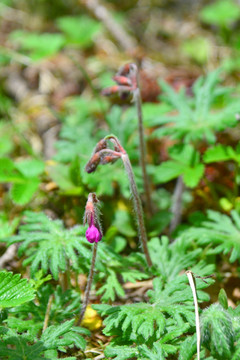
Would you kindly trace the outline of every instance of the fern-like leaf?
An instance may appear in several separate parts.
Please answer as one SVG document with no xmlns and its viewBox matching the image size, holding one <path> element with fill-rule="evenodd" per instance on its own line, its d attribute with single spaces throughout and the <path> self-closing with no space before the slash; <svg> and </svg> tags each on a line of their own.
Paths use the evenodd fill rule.
<svg viewBox="0 0 240 360">
<path fill-rule="evenodd" d="M 27 211 L 25 214 L 25 224 L 20 227 L 19 234 L 8 238 L 6 240 L 9 244 L 17 242 L 21 242 L 19 249 L 19 256 L 24 254 L 27 258 L 24 262 L 25 265 L 31 264 L 30 269 L 33 276 L 41 267 L 44 275 L 50 270 L 53 275 L 54 279 L 58 279 L 59 273 L 65 271 L 67 267 L 67 263 L 71 261 L 72 267 L 76 270 L 82 269 L 86 270 L 87 264 L 90 260 L 91 256 L 91 252 L 84 236 L 85 230 L 83 226 L 76 226 L 70 229 L 65 229 L 62 221 L 49 219 L 44 213 L 36 213 Z"/>
<path fill-rule="evenodd" d="M 159 125 L 170 123 L 173 125 L 171 126 L 164 126 L 154 131 L 153 136 L 159 137 L 167 135 L 174 139 L 184 139 L 185 142 L 202 140 L 205 139 L 210 143 L 215 143 L 215 131 L 220 131 L 230 127 L 236 126 L 237 122 L 234 115 L 239 111 L 239 103 L 229 97 L 230 89 L 223 89 L 218 86 L 219 78 L 219 69 L 208 74 L 205 79 L 199 78 L 195 83 L 193 87 L 194 97 L 193 99 L 187 96 L 184 90 L 179 92 L 175 92 L 170 85 L 163 81 L 160 84 L 163 91 L 163 95 L 162 98 L 174 108 L 177 110 L 177 114 L 159 117 Z M 223 109 L 212 109 L 219 98 L 223 98 L 227 101 Z"/>
<path fill-rule="evenodd" d="M 184 239 L 190 241 L 188 242 L 197 241 L 201 245 L 215 245 L 214 253 L 225 253 L 223 254 L 231 253 L 230 261 L 233 262 L 240 257 L 240 216 L 234 209 L 231 213 L 231 217 L 228 216 L 215 211 L 209 210 L 207 213 L 207 220 L 202 222 L 200 227 L 193 227 L 183 232 L 182 235 Z"/>
<path fill-rule="evenodd" d="M 202 342 L 204 346 L 206 346 L 213 356 L 220 360 L 223 359 L 231 359 L 234 351 L 234 334 L 232 324 L 231 317 L 227 311 L 222 308 L 219 304 L 213 304 L 207 309 L 203 311 L 201 318 L 201 332 Z"/>
</svg>

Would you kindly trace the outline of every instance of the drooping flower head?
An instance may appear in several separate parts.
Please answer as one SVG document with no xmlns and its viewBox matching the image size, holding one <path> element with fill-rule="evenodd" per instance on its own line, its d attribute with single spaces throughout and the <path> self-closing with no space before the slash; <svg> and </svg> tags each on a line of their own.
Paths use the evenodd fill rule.
<svg viewBox="0 0 240 360">
<path fill-rule="evenodd" d="M 88 223 L 89 226 L 87 230 L 85 235 L 88 242 L 92 243 L 99 242 L 102 238 L 102 232 L 99 220 L 99 211 L 98 209 L 99 201 L 94 193 L 90 193 L 88 197 L 88 200 L 85 209 L 84 220 L 84 224 Z"/>
<path fill-rule="evenodd" d="M 127 95 L 128 94 L 132 93 L 134 96 L 134 92 L 137 90 L 138 86 L 138 79 L 137 81 L 138 70 L 137 66 L 133 63 L 128 63 L 121 67 L 117 73 L 113 78 L 113 80 L 118 84 L 113 86 L 106 88 L 102 90 L 102 95 L 109 96 L 118 93 L 122 99 L 125 99 Z"/>
</svg>

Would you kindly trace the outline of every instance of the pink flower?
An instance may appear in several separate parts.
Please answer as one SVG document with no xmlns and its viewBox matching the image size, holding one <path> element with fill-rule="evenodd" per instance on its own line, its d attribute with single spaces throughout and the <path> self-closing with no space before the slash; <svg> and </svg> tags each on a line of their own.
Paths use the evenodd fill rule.
<svg viewBox="0 0 240 360">
<path fill-rule="evenodd" d="M 95 225 L 92 224 L 87 230 L 85 236 L 86 234 L 86 239 L 91 243 L 98 242 L 102 239 L 102 235 L 98 229 L 97 229 Z"/>
</svg>

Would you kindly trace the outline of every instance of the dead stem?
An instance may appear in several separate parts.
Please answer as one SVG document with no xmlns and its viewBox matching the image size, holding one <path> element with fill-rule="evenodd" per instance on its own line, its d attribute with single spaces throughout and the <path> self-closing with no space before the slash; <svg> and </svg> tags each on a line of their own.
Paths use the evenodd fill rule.
<svg viewBox="0 0 240 360">
<path fill-rule="evenodd" d="M 192 292 L 194 301 L 195 313 L 196 332 L 197 338 L 197 359 L 200 360 L 200 343 L 201 339 L 200 328 L 200 323 L 198 307 L 197 292 L 196 293 L 195 279 L 193 273 L 189 270 L 187 271 L 186 272 L 186 276 L 187 275 Z"/>
<path fill-rule="evenodd" d="M 173 232 L 180 222 L 181 221 L 182 213 L 182 198 L 183 192 L 185 188 L 185 185 L 184 185 L 182 176 L 179 176 L 177 180 L 176 184 L 172 198 L 172 202 L 171 211 L 173 216 L 170 224 L 169 231 L 170 235 Z"/>
<path fill-rule="evenodd" d="M 80 0 L 81 3 L 84 4 L 89 11 L 94 14 L 95 17 L 100 21 L 101 21 L 111 34 L 117 41 L 124 50 L 127 51 L 132 52 L 136 47 L 136 43 L 134 39 L 130 37 L 127 33 L 118 22 L 117 23 L 111 14 L 103 4 L 102 4 L 97 0 Z"/>
<path fill-rule="evenodd" d="M 43 328 L 43 332 L 45 331 L 48 326 L 49 319 L 50 315 L 51 306 L 53 301 L 54 296 L 52 295 L 50 295 L 49 298 L 46 311 L 44 321 Z"/>
</svg>

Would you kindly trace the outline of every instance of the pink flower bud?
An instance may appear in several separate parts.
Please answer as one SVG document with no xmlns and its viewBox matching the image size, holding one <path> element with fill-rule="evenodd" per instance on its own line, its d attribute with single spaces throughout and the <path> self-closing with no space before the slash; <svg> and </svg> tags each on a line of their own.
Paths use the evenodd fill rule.
<svg viewBox="0 0 240 360">
<path fill-rule="evenodd" d="M 85 236 L 86 234 L 86 239 L 91 243 L 98 242 L 102 239 L 102 235 L 98 229 L 97 229 L 95 225 L 92 224 L 87 230 Z"/>
</svg>

